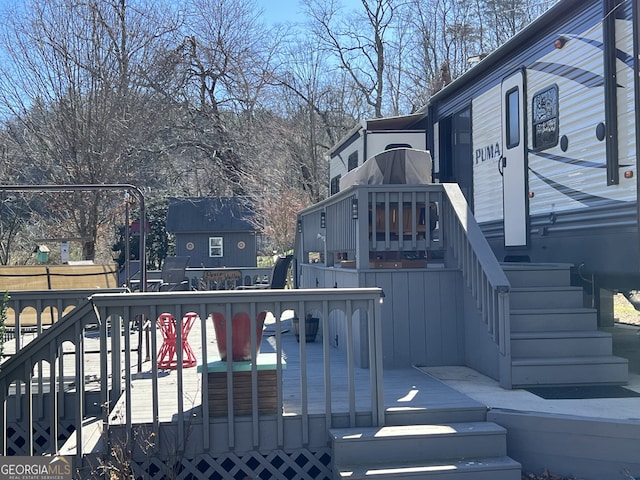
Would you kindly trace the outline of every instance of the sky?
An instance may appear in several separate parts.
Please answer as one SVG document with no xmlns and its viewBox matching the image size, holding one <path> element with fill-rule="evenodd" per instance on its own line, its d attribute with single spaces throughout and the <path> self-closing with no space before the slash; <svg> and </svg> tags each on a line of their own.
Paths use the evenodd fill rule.
<svg viewBox="0 0 640 480">
<path fill-rule="evenodd" d="M 264 12 L 264 19 L 269 23 L 275 24 L 278 23 L 295 22 L 301 20 L 300 15 L 301 8 L 299 0 L 256 0 L 256 2 Z"/>
<path fill-rule="evenodd" d="M 301 12 L 302 10 L 301 2 L 298 0 L 256 0 L 257 5 L 264 11 L 264 18 L 267 22 L 272 24 L 292 22 L 300 22 L 304 20 Z M 362 8 L 361 0 L 341 0 L 344 7 L 349 11 Z"/>
</svg>

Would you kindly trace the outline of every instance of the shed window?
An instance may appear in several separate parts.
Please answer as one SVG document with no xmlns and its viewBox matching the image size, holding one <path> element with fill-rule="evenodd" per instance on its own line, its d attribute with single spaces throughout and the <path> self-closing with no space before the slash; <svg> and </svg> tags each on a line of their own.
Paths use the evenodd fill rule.
<svg viewBox="0 0 640 480">
<path fill-rule="evenodd" d="M 223 237 L 209 237 L 209 257 L 223 257 Z"/>
</svg>

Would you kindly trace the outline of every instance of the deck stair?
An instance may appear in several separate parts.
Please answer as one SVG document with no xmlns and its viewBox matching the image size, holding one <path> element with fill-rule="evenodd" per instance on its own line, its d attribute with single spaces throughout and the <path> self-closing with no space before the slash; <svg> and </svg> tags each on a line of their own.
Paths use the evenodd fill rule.
<svg viewBox="0 0 640 480">
<path fill-rule="evenodd" d="M 375 428 L 359 428 L 331 430 L 333 449 L 333 479 L 347 478 L 353 480 L 369 478 L 390 479 L 471 480 L 521 480 L 521 465 L 506 455 L 506 430 L 493 422 L 480 421 L 453 423 L 400 425 Z"/>
<path fill-rule="evenodd" d="M 599 331 L 597 324 L 597 310 L 583 307 L 583 291 L 581 287 L 570 286 L 570 266 L 565 264 L 547 264 L 505 263 L 503 268 L 511 284 L 510 299 L 512 387 L 517 388 L 530 386 L 626 384 L 628 377 L 628 360 L 613 355 L 613 341 L 610 333 Z"/>
<path fill-rule="evenodd" d="M 102 452 L 104 449 L 104 441 L 101 420 L 95 417 L 88 417 L 82 423 L 83 440 L 82 451 L 82 455 Z M 68 438 L 57 454 L 66 456 L 77 455 L 78 452 L 76 432 L 74 431 Z"/>
</svg>

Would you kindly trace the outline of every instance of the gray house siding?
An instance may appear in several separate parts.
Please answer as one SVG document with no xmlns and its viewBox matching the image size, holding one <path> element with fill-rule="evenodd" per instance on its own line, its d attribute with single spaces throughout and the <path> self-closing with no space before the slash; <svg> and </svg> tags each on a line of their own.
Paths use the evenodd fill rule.
<svg viewBox="0 0 640 480">
<path fill-rule="evenodd" d="M 257 261 L 256 236 L 254 232 L 219 232 L 199 233 L 176 233 L 176 256 L 190 256 L 189 266 L 194 268 L 203 267 L 207 268 L 228 267 L 256 267 Z M 223 237 L 223 257 L 209 257 L 209 237 Z"/>
<path fill-rule="evenodd" d="M 496 379 L 500 378 L 500 373 L 499 356 L 498 348 L 488 332 L 487 326 L 482 319 L 482 315 L 476 306 L 476 303 L 468 289 L 461 284 L 459 294 L 463 298 L 465 314 L 464 323 L 464 336 L 465 340 L 464 351 L 465 360 L 464 364 L 492 378 Z"/>
<path fill-rule="evenodd" d="M 461 304 L 456 297 L 461 290 L 462 281 L 458 271 L 430 271 L 405 269 L 388 271 L 374 269 L 365 274 L 363 286 L 377 286 L 382 288 L 385 293 L 385 300 L 383 306 L 383 345 L 385 362 L 395 366 L 414 365 L 462 365 L 464 361 L 463 338 L 463 310 Z M 390 313 L 384 315 L 385 310 Z"/>
<path fill-rule="evenodd" d="M 490 409 L 487 415 L 487 420 L 494 422 L 508 429 L 508 455 L 523 465 L 523 470 L 535 472 L 550 471 L 557 475 L 568 476 L 572 478 L 619 480 L 635 478 L 631 473 L 640 471 L 640 421 L 633 419 L 619 421 L 611 419 L 597 419 L 548 413 L 513 411 L 498 409 Z"/>
<path fill-rule="evenodd" d="M 190 257 L 188 268 L 244 267 L 257 267 L 257 244 L 256 229 L 252 222 L 254 213 L 245 199 L 234 197 L 201 197 L 197 198 L 170 198 L 166 223 L 167 231 L 175 235 L 176 243 L 176 255 Z M 222 256 L 210 256 L 210 238 L 222 238 Z"/>
</svg>

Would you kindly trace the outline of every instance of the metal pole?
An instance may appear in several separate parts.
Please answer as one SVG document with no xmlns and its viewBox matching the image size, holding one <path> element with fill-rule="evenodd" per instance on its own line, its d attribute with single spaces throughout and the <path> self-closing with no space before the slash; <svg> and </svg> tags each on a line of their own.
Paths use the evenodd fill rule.
<svg viewBox="0 0 640 480">
<path fill-rule="evenodd" d="M 128 190 L 125 194 L 125 227 L 124 231 L 125 251 L 125 276 L 126 282 L 125 284 L 128 289 L 131 289 L 130 272 L 130 229 L 129 206 L 130 196 Z"/>
</svg>

